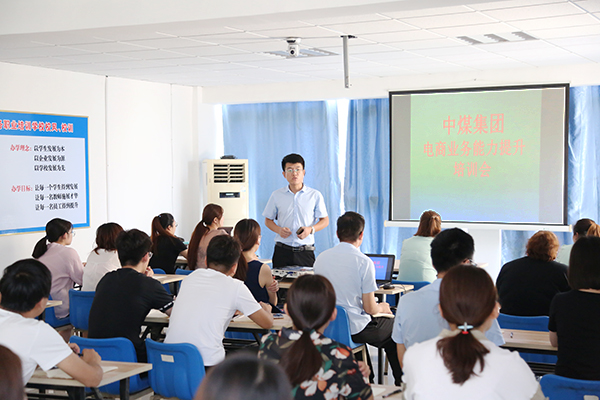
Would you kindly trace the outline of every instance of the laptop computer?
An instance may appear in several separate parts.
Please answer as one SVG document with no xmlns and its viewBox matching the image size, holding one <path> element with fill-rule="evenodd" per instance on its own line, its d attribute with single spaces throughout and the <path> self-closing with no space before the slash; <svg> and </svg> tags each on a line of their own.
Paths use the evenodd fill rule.
<svg viewBox="0 0 600 400">
<path fill-rule="evenodd" d="M 395 255 L 383 254 L 366 254 L 373 262 L 375 266 L 376 278 L 376 282 L 378 286 L 391 282 L 392 278 L 393 270 L 395 259 Z"/>
</svg>

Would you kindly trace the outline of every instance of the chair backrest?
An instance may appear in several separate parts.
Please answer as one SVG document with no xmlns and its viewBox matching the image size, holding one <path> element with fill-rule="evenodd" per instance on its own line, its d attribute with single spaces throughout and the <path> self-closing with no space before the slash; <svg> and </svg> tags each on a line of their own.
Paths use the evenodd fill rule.
<svg viewBox="0 0 600 400">
<path fill-rule="evenodd" d="M 194 345 L 187 343 L 170 344 L 157 342 L 149 338 L 147 338 L 146 343 L 148 362 L 152 364 L 152 368 L 149 373 L 151 387 L 154 392 L 163 397 L 176 397 L 182 400 L 192 400 L 201 382 L 205 375 L 205 369 L 203 360 L 198 349 Z"/>
<path fill-rule="evenodd" d="M 75 343 L 79 346 L 81 350 L 89 348 L 96 350 L 103 360 L 127 362 L 137 362 L 137 357 L 134 346 L 130 340 L 122 337 L 102 339 L 96 339 L 84 338 L 76 336 L 72 336 L 70 342 Z M 149 387 L 149 383 L 147 378 L 143 379 L 137 375 L 130 378 L 130 392 L 134 393 Z M 102 387 L 101 386 L 100 391 L 112 394 L 119 394 L 119 381 Z"/>
<path fill-rule="evenodd" d="M 324 332 L 324 336 L 328 337 L 353 349 L 359 345 L 352 341 L 350 329 L 349 324 L 349 319 L 346 310 L 342 306 L 336 305 L 337 312 L 337 316 L 335 320 L 330 322 Z"/>
<path fill-rule="evenodd" d="M 424 281 L 410 281 L 392 280 L 392 284 L 408 285 L 412 285 L 414 286 L 413 291 L 416 291 L 420 289 L 425 286 L 430 284 L 430 282 Z"/>
<path fill-rule="evenodd" d="M 188 275 L 195 271 L 191 270 L 186 270 L 178 268 L 177 270 L 176 268 L 175 274 L 180 275 Z"/>
<path fill-rule="evenodd" d="M 167 273 L 163 270 L 164 269 L 159 268 L 154 268 L 153 270 L 154 274 L 158 274 L 163 275 Z M 170 289 L 169 284 L 163 284 L 163 286 L 167 292 L 167 293 L 172 294 Z"/>
<path fill-rule="evenodd" d="M 499 324 L 502 329 L 513 329 L 548 332 L 548 328 L 549 316 L 514 316 L 500 313 L 497 319 Z"/>
<path fill-rule="evenodd" d="M 600 381 L 591 381 L 574 379 L 548 374 L 541 378 L 540 383 L 544 396 L 548 397 L 551 400 L 583 400 L 585 396 L 597 396 L 596 399 L 600 396 Z"/>
<path fill-rule="evenodd" d="M 64 318 L 57 318 L 55 312 L 54 307 L 47 307 L 44 312 L 44 321 L 54 328 L 65 326 L 70 324 L 70 317 L 68 316 Z M 52 296 L 50 295 L 48 300 L 52 300 Z"/>
<path fill-rule="evenodd" d="M 80 291 L 71 289 L 69 292 L 70 310 L 70 320 L 72 325 L 77 329 L 84 330 L 88 330 L 89 315 L 95 294 L 95 291 Z"/>
</svg>

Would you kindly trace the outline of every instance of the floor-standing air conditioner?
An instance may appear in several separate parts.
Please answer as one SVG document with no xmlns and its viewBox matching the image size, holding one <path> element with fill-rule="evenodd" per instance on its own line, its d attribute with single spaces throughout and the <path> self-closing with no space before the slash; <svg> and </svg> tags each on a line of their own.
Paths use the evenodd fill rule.
<svg viewBox="0 0 600 400">
<path fill-rule="evenodd" d="M 234 227 L 239 220 L 249 217 L 248 168 L 248 160 L 242 159 L 219 159 L 217 160 L 204 160 L 204 171 L 206 171 L 206 186 L 208 203 L 214 203 L 223 207 L 224 211 L 224 227 Z"/>
</svg>

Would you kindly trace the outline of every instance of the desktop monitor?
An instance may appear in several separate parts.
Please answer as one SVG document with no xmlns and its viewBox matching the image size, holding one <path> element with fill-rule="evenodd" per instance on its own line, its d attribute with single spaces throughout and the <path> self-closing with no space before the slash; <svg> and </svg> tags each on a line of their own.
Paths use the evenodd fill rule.
<svg viewBox="0 0 600 400">
<path fill-rule="evenodd" d="M 375 266 L 376 277 L 376 281 L 377 285 L 380 285 L 391 282 L 392 278 L 393 269 L 395 260 L 395 256 L 386 254 L 366 254 L 373 262 Z"/>
</svg>

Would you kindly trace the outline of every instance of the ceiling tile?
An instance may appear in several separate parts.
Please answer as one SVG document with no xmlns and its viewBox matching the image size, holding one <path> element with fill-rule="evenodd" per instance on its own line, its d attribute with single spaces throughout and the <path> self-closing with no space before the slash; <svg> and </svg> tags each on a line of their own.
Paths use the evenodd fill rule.
<svg viewBox="0 0 600 400">
<path fill-rule="evenodd" d="M 473 11 L 473 10 L 470 6 L 460 5 L 459 6 L 437 7 L 433 8 L 429 8 L 417 10 L 412 10 L 393 12 L 385 12 L 381 14 L 394 18 L 402 19 L 407 18 L 420 17 L 440 15 L 448 15 L 452 14 L 465 13 Z"/>
<path fill-rule="evenodd" d="M 175 53 L 180 55 L 176 57 L 182 57 L 186 55 L 193 56 L 208 57 L 217 55 L 234 54 L 239 54 L 244 52 L 230 47 L 224 46 L 220 46 L 214 45 L 212 46 L 191 47 L 183 48 L 178 48 L 171 51 Z"/>
<path fill-rule="evenodd" d="M 328 25 L 322 27 L 344 34 L 359 36 L 363 34 L 368 34 L 390 32 L 394 32 L 414 30 L 415 28 L 409 25 L 394 19 L 390 19 L 386 20 L 348 24 Z"/>
<path fill-rule="evenodd" d="M 569 15 L 582 14 L 585 12 L 569 2 L 560 2 L 562 3 L 545 4 L 530 6 L 518 7 L 484 11 L 484 14 L 492 18 L 505 21 L 510 21 L 540 18 L 544 18 Z"/>
<path fill-rule="evenodd" d="M 443 36 L 455 38 L 461 36 L 481 35 L 488 34 L 497 34 L 513 32 L 515 31 L 514 26 L 504 23 L 491 23 L 485 24 L 461 26 L 433 29 L 429 31 Z"/>
<path fill-rule="evenodd" d="M 446 38 L 442 39 L 422 40 L 415 41 L 387 43 L 388 46 L 390 46 L 405 50 L 423 49 L 432 48 L 436 48 L 455 47 L 466 46 L 467 44 L 456 39 Z"/>
<path fill-rule="evenodd" d="M 226 62 L 238 62 L 242 63 L 254 61 L 260 61 L 270 59 L 274 56 L 257 53 L 244 53 L 246 54 L 222 55 L 215 55 L 210 57 L 213 59 L 218 60 Z"/>
<path fill-rule="evenodd" d="M 86 54 L 67 56 L 62 57 L 69 60 L 73 63 L 104 63 L 113 62 L 129 61 L 133 60 L 129 57 L 125 57 L 121 55 L 112 54 L 94 53 L 88 53 Z"/>
<path fill-rule="evenodd" d="M 339 37 L 339 32 L 326 29 L 326 28 L 315 26 L 308 27 L 264 30 L 256 30 L 253 32 L 273 38 L 279 38 L 284 39 L 290 37 L 311 38 L 324 38 Z"/>
<path fill-rule="evenodd" d="M 498 21 L 479 12 L 472 12 L 466 13 L 421 17 L 409 18 L 404 19 L 403 21 L 409 24 L 420 28 L 429 29 L 449 27 L 473 25 L 481 24 L 494 23 Z"/>
<path fill-rule="evenodd" d="M 234 32 L 232 33 L 223 34 L 215 35 L 211 35 L 189 36 L 188 38 L 201 42 L 205 43 L 223 45 L 232 45 L 250 43 L 262 41 L 268 38 L 264 35 L 255 34 L 250 32 Z"/>
<path fill-rule="evenodd" d="M 378 13 L 371 13 L 367 14 L 361 14 L 340 16 L 305 19 L 301 21 L 311 25 L 327 25 L 346 24 L 350 24 L 362 22 L 380 21 L 385 20 L 389 20 L 390 18 Z"/>
<path fill-rule="evenodd" d="M 572 27 L 555 28 L 538 30 L 534 30 L 530 31 L 530 34 L 538 38 L 547 40 L 551 39 L 555 39 L 575 37 L 579 37 L 589 35 L 596 35 L 600 34 L 600 23 L 595 25 L 591 25 Z"/>
<path fill-rule="evenodd" d="M 165 37 L 158 39 L 147 39 L 127 41 L 120 43 L 132 45 L 138 47 L 150 48 L 157 49 L 172 49 L 185 47 L 202 46 L 202 42 L 196 41 L 188 38 L 172 37 Z M 207 46 L 211 44 L 203 44 Z"/>
<path fill-rule="evenodd" d="M 502 0 L 503 1 L 489 2 L 484 2 L 472 4 L 468 6 L 476 10 L 490 10 L 511 8 L 527 6 L 548 4 L 559 3 L 566 3 L 566 0 L 510 0 L 506 1 Z"/>
<path fill-rule="evenodd" d="M 14 59 L 19 58 L 47 57 L 60 56 L 58 57 L 72 55 L 87 54 L 87 52 L 71 48 L 59 46 L 50 45 L 48 46 L 6 49 L 0 49 L 0 60 Z"/>
<path fill-rule="evenodd" d="M 133 51 L 138 51 L 143 50 L 148 48 L 122 42 L 101 42 L 103 43 L 79 44 L 69 45 L 68 47 L 83 51 L 89 52 L 102 53 L 122 52 Z"/>
<path fill-rule="evenodd" d="M 600 12 L 600 0 L 584 0 L 582 1 L 577 1 L 575 4 L 580 7 L 589 12 Z"/>
<path fill-rule="evenodd" d="M 600 24 L 600 21 L 588 14 L 581 14 L 579 15 L 575 15 L 558 17 L 534 19 L 515 21 L 511 22 L 510 24 L 518 29 L 526 32 L 541 29 L 547 29 L 587 25 Z"/>
<path fill-rule="evenodd" d="M 414 30 L 399 32 L 391 32 L 372 34 L 363 34 L 360 38 L 375 42 L 382 43 L 400 42 L 407 41 L 422 40 L 442 38 L 443 36 L 433 32 L 425 30 L 419 29 L 412 29 Z"/>
</svg>

